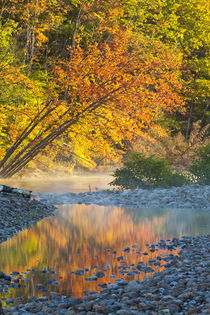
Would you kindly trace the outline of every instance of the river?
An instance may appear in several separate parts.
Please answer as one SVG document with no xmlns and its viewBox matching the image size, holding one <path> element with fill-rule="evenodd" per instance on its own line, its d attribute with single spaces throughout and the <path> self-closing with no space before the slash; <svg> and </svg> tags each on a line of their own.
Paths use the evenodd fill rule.
<svg viewBox="0 0 210 315">
<path fill-rule="evenodd" d="M 113 283 L 120 278 L 127 280 L 137 279 L 142 280 L 156 272 L 164 269 L 164 255 L 172 253 L 177 254 L 178 250 L 172 250 L 161 249 L 151 250 L 147 244 L 155 244 L 162 239 L 166 240 L 175 237 L 179 238 L 185 235 L 204 235 L 209 233 L 210 212 L 200 210 L 152 209 L 118 207 L 114 206 L 80 205 L 65 205 L 58 206 L 55 214 L 42 220 L 32 227 L 18 234 L 0 245 L 0 270 L 7 273 L 18 272 L 23 279 L 19 281 L 21 288 L 14 289 L 10 288 L 8 292 L 0 294 L 0 298 L 11 298 L 35 296 L 49 296 L 50 291 L 56 291 L 64 295 L 81 296 L 88 290 L 98 291 L 104 283 Z M 107 174 L 95 175 L 76 175 L 70 178 L 59 178 L 24 180 L 15 183 L 11 180 L 3 183 L 25 189 L 31 189 L 35 192 L 80 192 L 107 188 L 110 178 Z M 152 266 L 152 272 L 138 272 L 132 267 L 140 262 L 146 267 Z M 95 281 L 89 281 L 85 279 L 96 274 L 99 270 L 104 272 L 105 276 Z M 76 270 L 82 270 L 85 275 L 75 275 Z M 158 263 L 157 257 L 161 258 Z M 153 264 L 155 259 L 157 264 Z"/>
</svg>

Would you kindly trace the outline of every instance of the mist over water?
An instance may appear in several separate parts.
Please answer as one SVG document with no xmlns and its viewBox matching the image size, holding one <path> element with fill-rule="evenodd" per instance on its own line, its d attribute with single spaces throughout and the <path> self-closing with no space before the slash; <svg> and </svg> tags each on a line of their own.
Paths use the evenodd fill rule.
<svg viewBox="0 0 210 315">
<path fill-rule="evenodd" d="M 81 192 L 94 191 L 102 189 L 113 189 L 109 184 L 113 179 L 112 175 L 112 170 L 108 173 L 103 172 L 77 173 L 73 173 L 69 175 L 61 174 L 54 175 L 48 174 L 40 176 L 29 176 L 21 178 L 0 179 L 0 184 L 2 184 L 18 188 L 30 190 L 34 193 L 59 193 L 72 192 L 77 193 Z"/>
</svg>

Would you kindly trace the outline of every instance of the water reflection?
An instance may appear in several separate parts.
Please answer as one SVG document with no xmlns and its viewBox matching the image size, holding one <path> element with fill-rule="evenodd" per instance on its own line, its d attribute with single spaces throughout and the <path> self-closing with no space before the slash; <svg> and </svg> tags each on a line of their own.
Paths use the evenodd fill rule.
<svg viewBox="0 0 210 315">
<path fill-rule="evenodd" d="M 56 211 L 55 216 L 49 217 L 39 222 L 33 227 L 20 233 L 0 246 L 0 269 L 8 274 L 15 270 L 22 273 L 28 269 L 34 269 L 23 276 L 30 279 L 24 281 L 26 286 L 0 295 L 0 297 L 13 298 L 19 296 L 28 297 L 32 295 L 41 296 L 48 294 L 37 289 L 36 285 L 41 282 L 49 291 L 58 291 L 63 294 L 70 294 L 74 296 L 83 296 L 83 290 L 99 290 L 98 284 L 115 282 L 114 274 L 117 278 L 123 277 L 130 280 L 134 278 L 142 280 L 145 276 L 152 275 L 142 273 L 133 275 L 123 274 L 119 268 L 123 262 L 116 260 L 118 256 L 125 255 L 126 266 L 131 266 L 128 270 L 132 271 L 132 264 L 136 264 L 140 261 L 144 262 L 147 267 L 150 260 L 161 254 L 170 253 L 164 250 L 150 252 L 146 244 L 155 244 L 161 239 L 169 239 L 186 235 L 199 235 L 208 233 L 210 213 L 204 211 L 182 210 L 171 210 L 143 209 L 111 207 L 76 205 L 63 205 Z M 85 277 L 94 275 L 97 270 L 104 270 L 106 276 L 96 282 L 85 281 Z M 83 276 L 76 276 L 72 271 L 87 268 L 91 269 Z M 58 274 L 41 274 L 40 270 L 44 268 L 55 270 Z M 46 283 L 52 278 L 59 281 L 59 285 L 50 285 Z M 127 245 L 132 249 L 128 254 L 122 251 Z M 152 266 L 154 270 L 159 271 L 164 268 L 160 266 Z M 138 252 L 148 252 L 147 256 Z M 139 248 L 131 247 L 136 244 Z"/>
</svg>

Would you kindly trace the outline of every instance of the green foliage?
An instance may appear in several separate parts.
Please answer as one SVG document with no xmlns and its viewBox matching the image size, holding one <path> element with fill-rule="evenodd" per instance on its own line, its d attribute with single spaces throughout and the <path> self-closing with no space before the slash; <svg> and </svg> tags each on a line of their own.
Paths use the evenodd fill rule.
<svg viewBox="0 0 210 315">
<path fill-rule="evenodd" d="M 193 122 L 204 116 L 204 124 L 208 122 L 209 111 L 207 107 L 209 94 L 209 34 L 209 7 L 207 1 L 189 0 L 167 0 L 163 1 L 155 0 L 124 0 L 122 1 L 126 15 L 126 23 L 130 25 L 134 31 L 145 34 L 151 38 L 157 38 L 171 47 L 178 48 L 183 60 L 183 65 L 182 76 L 185 82 L 186 90 L 184 92 L 192 111 L 191 116 Z M 183 117 L 179 119 L 185 120 Z"/>
<path fill-rule="evenodd" d="M 9 54 L 12 49 L 11 48 L 11 42 L 13 39 L 14 34 L 15 36 L 16 30 L 16 23 L 12 20 L 7 19 L 9 20 L 4 24 L 3 25 L 0 19 L 0 43 L 1 41 L 0 49 L 0 53 L 1 60 L 2 62 L 4 56 L 4 60 L 7 60 L 10 56 Z"/>
<path fill-rule="evenodd" d="M 200 148 L 197 150 L 193 161 L 192 162 L 191 167 L 190 165 L 189 170 L 196 178 L 198 183 L 201 184 L 205 184 L 209 185 L 210 183 L 210 144 Z"/>
<path fill-rule="evenodd" d="M 170 187 L 178 187 L 186 185 L 190 183 L 190 180 L 183 174 L 181 174 L 178 172 L 174 173 L 173 173 L 167 178 L 161 182 L 160 181 L 159 186 L 167 188 Z"/>
<path fill-rule="evenodd" d="M 132 152 L 129 156 L 127 160 L 122 168 L 117 169 L 113 175 L 116 178 L 109 184 L 120 186 L 125 189 L 148 188 L 162 187 L 179 186 L 185 185 L 188 181 L 184 175 L 177 173 L 173 174 L 173 173 L 166 159 L 159 158 L 155 158 L 151 156 L 147 158 L 144 155 L 137 152 Z"/>
</svg>

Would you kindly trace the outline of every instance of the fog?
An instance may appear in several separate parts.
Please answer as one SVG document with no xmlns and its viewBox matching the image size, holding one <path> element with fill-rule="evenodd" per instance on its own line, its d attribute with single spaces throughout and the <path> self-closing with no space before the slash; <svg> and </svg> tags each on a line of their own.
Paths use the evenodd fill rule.
<svg viewBox="0 0 210 315">
<path fill-rule="evenodd" d="M 96 172 L 88 173 L 75 173 L 68 175 L 47 175 L 49 174 L 43 175 L 23 177 L 21 178 L 0 179 L 0 184 L 6 185 L 18 188 L 30 190 L 34 193 L 43 193 L 47 192 L 56 193 L 75 192 L 75 193 L 91 191 L 96 191 L 102 189 L 113 189 L 109 184 L 113 179 L 111 175 L 112 172 L 108 173 Z"/>
</svg>

